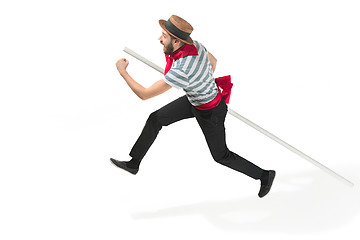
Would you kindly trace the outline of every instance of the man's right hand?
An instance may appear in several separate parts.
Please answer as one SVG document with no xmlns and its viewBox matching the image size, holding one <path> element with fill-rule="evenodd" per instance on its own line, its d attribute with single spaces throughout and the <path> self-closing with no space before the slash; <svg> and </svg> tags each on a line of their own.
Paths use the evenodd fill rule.
<svg viewBox="0 0 360 240">
<path fill-rule="evenodd" d="M 125 72 L 128 65 L 129 65 L 129 61 L 127 59 L 123 58 L 119 59 L 116 63 L 117 70 L 118 70 L 120 74 L 124 73 Z"/>
</svg>

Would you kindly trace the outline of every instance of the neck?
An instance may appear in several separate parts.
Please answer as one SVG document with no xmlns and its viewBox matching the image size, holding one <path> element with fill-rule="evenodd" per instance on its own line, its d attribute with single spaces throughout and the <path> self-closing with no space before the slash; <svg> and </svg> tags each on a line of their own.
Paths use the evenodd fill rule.
<svg viewBox="0 0 360 240">
<path fill-rule="evenodd" d="M 181 48 L 187 44 L 180 42 L 177 47 L 175 51 Z"/>
<path fill-rule="evenodd" d="M 175 47 L 174 46 L 174 51 L 169 55 L 175 55 L 177 51 L 186 45 L 187 44 L 181 44 L 183 45 L 179 45 Z"/>
</svg>

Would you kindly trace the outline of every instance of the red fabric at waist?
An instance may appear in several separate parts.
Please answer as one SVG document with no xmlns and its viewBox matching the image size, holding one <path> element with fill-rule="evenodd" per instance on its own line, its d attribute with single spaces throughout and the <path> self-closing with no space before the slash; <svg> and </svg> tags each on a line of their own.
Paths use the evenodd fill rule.
<svg viewBox="0 0 360 240">
<path fill-rule="evenodd" d="M 213 100 L 208 103 L 197 106 L 193 106 L 197 109 L 202 110 L 208 110 L 213 108 L 217 106 L 218 106 L 221 101 L 222 96 L 220 92 L 220 89 L 217 95 Z"/>
<path fill-rule="evenodd" d="M 218 106 L 221 100 L 221 98 L 222 96 L 227 104 L 228 104 L 230 99 L 231 91 L 233 85 L 231 82 L 231 77 L 229 74 L 228 76 L 220 77 L 216 78 L 215 81 L 219 89 L 219 93 L 217 95 L 211 102 L 197 106 L 194 107 L 200 110 L 207 110 L 215 107 Z"/>
</svg>

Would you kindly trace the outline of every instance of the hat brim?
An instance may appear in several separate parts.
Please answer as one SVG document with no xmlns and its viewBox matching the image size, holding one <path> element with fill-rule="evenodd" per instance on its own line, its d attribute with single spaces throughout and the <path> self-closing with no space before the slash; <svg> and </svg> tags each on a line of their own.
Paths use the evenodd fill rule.
<svg viewBox="0 0 360 240">
<path fill-rule="evenodd" d="M 187 44 L 193 45 L 192 44 L 194 43 L 191 37 L 189 37 L 185 40 L 181 39 L 170 32 L 169 32 L 165 26 L 166 21 L 164 20 L 159 20 L 159 23 L 162 28 L 163 29 L 170 35 L 175 38 Z"/>
</svg>

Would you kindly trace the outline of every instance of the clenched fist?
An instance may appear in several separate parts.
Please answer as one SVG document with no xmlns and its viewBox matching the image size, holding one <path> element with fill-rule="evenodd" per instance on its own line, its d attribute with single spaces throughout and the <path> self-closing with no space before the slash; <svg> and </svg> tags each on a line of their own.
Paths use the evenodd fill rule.
<svg viewBox="0 0 360 240">
<path fill-rule="evenodd" d="M 125 71 L 126 71 L 127 65 L 128 67 L 129 61 L 127 59 L 123 58 L 119 59 L 116 63 L 117 71 L 118 69 L 119 73 L 121 73 Z"/>
</svg>

